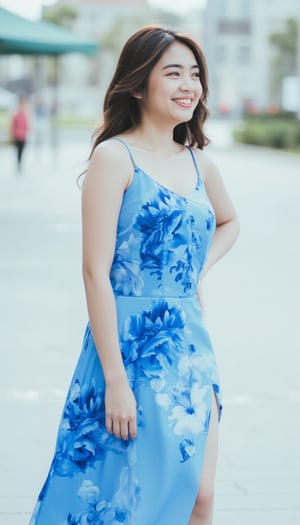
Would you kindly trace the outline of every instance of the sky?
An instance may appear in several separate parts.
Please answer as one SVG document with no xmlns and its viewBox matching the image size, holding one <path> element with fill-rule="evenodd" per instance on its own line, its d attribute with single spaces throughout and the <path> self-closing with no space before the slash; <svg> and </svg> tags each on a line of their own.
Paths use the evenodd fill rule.
<svg viewBox="0 0 300 525">
<path fill-rule="evenodd" d="M 40 17 L 42 4 L 49 5 L 54 4 L 56 0 L 0 0 L 0 6 L 5 8 L 27 18 L 34 20 L 38 20 Z M 150 4 L 164 8 L 170 11 L 179 12 L 184 12 L 191 8 L 200 8 L 206 5 L 207 0 L 181 0 L 177 1 L 173 0 L 148 0 Z"/>
</svg>

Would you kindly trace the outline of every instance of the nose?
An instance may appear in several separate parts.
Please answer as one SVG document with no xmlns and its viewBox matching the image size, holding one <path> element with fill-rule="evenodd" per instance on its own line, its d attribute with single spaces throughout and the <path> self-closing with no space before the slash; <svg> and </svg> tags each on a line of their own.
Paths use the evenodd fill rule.
<svg viewBox="0 0 300 525">
<path fill-rule="evenodd" d="M 187 74 L 182 76 L 181 86 L 180 86 L 182 91 L 191 91 L 193 87 L 193 83 L 192 79 L 189 74 L 188 76 Z"/>
</svg>

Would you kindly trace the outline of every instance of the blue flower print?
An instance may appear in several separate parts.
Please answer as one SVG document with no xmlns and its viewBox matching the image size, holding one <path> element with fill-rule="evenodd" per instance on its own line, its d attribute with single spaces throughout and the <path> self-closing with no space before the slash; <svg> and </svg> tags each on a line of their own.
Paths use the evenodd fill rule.
<svg viewBox="0 0 300 525">
<path fill-rule="evenodd" d="M 105 428 L 104 397 L 103 391 L 96 391 L 93 385 L 88 387 L 85 385 L 81 386 L 77 380 L 70 392 L 65 408 L 60 426 L 58 438 L 57 449 L 53 463 L 53 469 L 55 473 L 61 476 L 69 476 L 78 471 L 84 471 L 87 466 L 91 466 L 97 460 L 103 457 L 104 453 L 108 449 L 121 453 L 126 446 L 126 442 L 118 440 L 109 434 Z"/>
<path fill-rule="evenodd" d="M 73 516 L 69 514 L 67 524 L 72 525 L 136 525 L 134 517 L 137 504 L 139 497 L 139 488 L 135 472 L 135 462 L 136 462 L 134 445 L 131 444 L 128 450 L 128 465 L 123 467 L 120 473 L 117 488 L 111 501 L 106 500 L 101 498 L 100 489 L 90 480 L 84 480 L 78 492 L 78 495 L 85 505 L 85 509 L 83 513 Z"/>
<path fill-rule="evenodd" d="M 180 444 L 179 446 L 182 457 L 183 458 L 179 461 L 182 463 L 187 461 L 188 459 L 196 454 L 196 450 L 193 442 L 189 439 L 184 439 Z"/>
<path fill-rule="evenodd" d="M 214 228 L 215 218 L 210 209 L 208 212 L 208 216 L 206 220 L 206 227 L 208 231 L 212 230 L 213 226 Z"/>
<path fill-rule="evenodd" d="M 201 250 L 203 246 L 203 242 L 201 237 L 199 233 L 199 229 L 196 224 L 195 217 L 192 215 L 190 215 L 190 222 L 192 233 L 192 244 L 196 253 L 200 251 Z"/>
<path fill-rule="evenodd" d="M 193 271 L 192 261 L 193 259 L 191 252 L 189 248 L 185 249 L 186 261 L 181 260 L 177 261 L 176 265 L 171 266 L 170 273 L 176 272 L 175 282 L 181 281 L 182 286 L 185 293 L 189 291 L 192 286 L 192 282 L 191 275 Z"/>
<path fill-rule="evenodd" d="M 103 525 L 105 517 L 108 507 L 108 503 L 104 500 L 100 500 L 100 489 L 90 480 L 84 480 L 81 486 L 78 491 L 78 496 L 83 500 L 86 505 L 86 511 L 80 515 L 73 516 L 69 514 L 66 522 L 70 525 L 87 525 L 91 524 L 96 525 Z"/>
<path fill-rule="evenodd" d="M 132 253 L 135 253 L 134 247 L 139 242 L 131 234 L 127 241 L 123 241 L 116 249 L 116 253 L 112 265 L 110 275 L 111 282 L 115 293 L 120 293 L 127 296 L 140 296 L 144 285 L 142 274 L 140 270 L 140 261 L 132 260 Z"/>
<path fill-rule="evenodd" d="M 164 371 L 171 364 L 180 351 L 180 344 L 182 340 L 185 323 L 181 309 L 177 307 L 169 307 L 167 301 L 155 301 L 150 311 L 144 311 L 138 315 L 131 316 L 125 326 L 121 347 L 124 363 L 133 382 L 136 377 L 149 381 L 163 379 Z"/>
<path fill-rule="evenodd" d="M 143 211 L 139 213 L 133 226 L 142 233 L 143 238 L 141 242 L 140 255 L 142 262 L 142 269 L 146 268 L 150 269 L 152 275 L 157 275 L 158 279 L 161 280 L 162 271 L 163 267 L 169 264 L 173 253 L 173 250 L 186 243 L 186 239 L 183 233 L 184 217 L 185 211 L 177 201 L 176 197 L 160 189 L 158 193 L 158 198 L 148 202 L 142 207 Z"/>
</svg>

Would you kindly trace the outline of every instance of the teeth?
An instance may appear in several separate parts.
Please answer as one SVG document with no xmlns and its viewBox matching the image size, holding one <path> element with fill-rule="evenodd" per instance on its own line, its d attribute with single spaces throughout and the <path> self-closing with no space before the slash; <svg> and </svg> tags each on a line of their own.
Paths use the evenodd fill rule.
<svg viewBox="0 0 300 525">
<path fill-rule="evenodd" d="M 175 99 L 175 101 L 186 104 L 190 104 L 192 102 L 191 99 L 177 98 L 179 99 Z"/>
</svg>

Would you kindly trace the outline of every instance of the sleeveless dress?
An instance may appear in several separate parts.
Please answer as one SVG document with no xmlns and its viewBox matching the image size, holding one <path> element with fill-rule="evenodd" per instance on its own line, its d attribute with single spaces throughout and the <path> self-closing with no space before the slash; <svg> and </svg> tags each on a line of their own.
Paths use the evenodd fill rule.
<svg viewBox="0 0 300 525">
<path fill-rule="evenodd" d="M 215 216 L 204 187 L 192 148 L 187 148 L 191 155 L 191 168 L 196 169 L 198 182 L 191 194 L 184 197 L 159 184 L 136 165 L 127 144 L 121 139 L 115 137 L 127 148 L 135 170 L 133 181 L 124 194 L 118 222 L 115 251 L 110 277 L 116 303 L 120 346 L 127 375 L 137 401 L 138 435 L 135 440 L 124 441 L 109 434 L 105 428 L 104 397 L 105 385 L 101 366 L 89 324 L 84 335 L 83 346 L 67 396 L 59 428 L 55 452 L 48 476 L 38 499 L 29 525 L 187 525 L 198 493 L 212 404 L 215 393 L 220 417 L 221 407 L 220 387 L 214 353 L 195 290 L 215 231 Z"/>
</svg>

